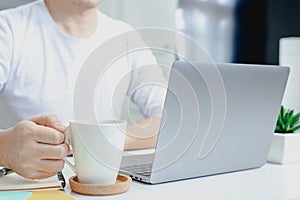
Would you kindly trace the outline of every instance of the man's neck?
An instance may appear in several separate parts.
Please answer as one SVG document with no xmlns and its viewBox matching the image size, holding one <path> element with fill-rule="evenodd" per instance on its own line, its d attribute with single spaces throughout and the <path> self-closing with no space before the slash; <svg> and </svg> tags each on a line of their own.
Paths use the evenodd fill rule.
<svg viewBox="0 0 300 200">
<path fill-rule="evenodd" d="M 97 11 L 97 7 L 89 8 L 83 8 L 73 4 L 72 1 L 52 0 L 45 0 L 45 3 L 52 17 L 60 29 L 64 32 L 71 36 L 79 38 L 86 38 L 92 35 L 95 31 L 97 27 L 98 22 Z"/>
</svg>

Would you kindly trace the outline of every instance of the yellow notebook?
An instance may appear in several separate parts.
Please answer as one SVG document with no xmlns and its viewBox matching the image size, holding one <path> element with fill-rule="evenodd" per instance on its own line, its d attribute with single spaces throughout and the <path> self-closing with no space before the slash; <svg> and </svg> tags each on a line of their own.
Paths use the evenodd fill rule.
<svg viewBox="0 0 300 200">
<path fill-rule="evenodd" d="M 75 200 L 75 198 L 61 191 L 36 191 L 32 193 L 32 195 L 26 200 L 57 200 L 55 199 L 62 200 Z"/>
<path fill-rule="evenodd" d="M 1 177 L 0 178 L 0 191 L 33 191 L 44 190 L 63 189 L 63 180 L 61 180 L 58 176 L 54 176 L 49 178 L 38 180 L 27 179 L 20 176 L 15 173 L 14 173 Z"/>
</svg>

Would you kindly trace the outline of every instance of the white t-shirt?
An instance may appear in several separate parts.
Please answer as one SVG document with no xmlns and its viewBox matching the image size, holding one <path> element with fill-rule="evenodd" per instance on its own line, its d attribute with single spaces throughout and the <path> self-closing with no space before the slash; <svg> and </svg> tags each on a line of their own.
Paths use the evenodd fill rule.
<svg viewBox="0 0 300 200">
<path fill-rule="evenodd" d="M 16 8 L 0 12 L 0 128 L 7 128 L 13 126 L 19 121 L 43 114 L 55 114 L 65 124 L 74 119 L 73 102 L 74 87 L 83 62 L 94 49 L 104 42 L 121 33 L 132 30 L 130 26 L 122 22 L 113 19 L 99 12 L 98 13 L 99 22 L 96 31 L 88 38 L 75 38 L 60 30 L 51 16 L 43 0 Z M 94 107 L 97 119 L 110 119 L 120 117 L 124 99 L 126 95 L 130 95 L 131 99 L 137 106 L 143 115 L 147 117 L 160 114 L 161 110 L 156 108 L 163 106 L 165 94 L 165 88 L 155 85 L 149 85 L 142 87 L 144 81 L 149 78 L 143 70 L 134 70 L 141 66 L 157 63 L 150 50 L 128 54 L 115 62 L 109 77 L 102 78 L 96 94 Z M 121 85 L 122 90 L 115 94 L 116 85 Z M 82 102 L 81 110 L 85 110 L 86 103 Z M 129 79 L 121 79 L 125 76 L 129 75 Z M 162 76 L 162 73 L 156 73 L 155 76 Z"/>
</svg>

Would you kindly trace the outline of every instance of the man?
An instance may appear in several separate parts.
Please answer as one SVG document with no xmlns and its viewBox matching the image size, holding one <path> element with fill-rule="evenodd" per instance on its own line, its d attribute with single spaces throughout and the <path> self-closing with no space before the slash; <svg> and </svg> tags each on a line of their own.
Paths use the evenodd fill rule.
<svg viewBox="0 0 300 200">
<path fill-rule="evenodd" d="M 11 169 L 23 176 L 29 178 L 45 178 L 53 175 L 63 168 L 64 163 L 63 159 L 69 154 L 69 146 L 63 134 L 69 121 L 73 119 L 73 110 L 72 105 L 74 86 L 82 63 L 95 48 L 112 37 L 121 33 L 132 30 L 127 24 L 112 19 L 98 12 L 97 8 L 102 0 L 41 0 L 30 4 L 1 12 L 0 17 L 0 126 L 0 165 Z M 128 149 L 153 146 L 157 137 L 152 133 L 156 131 L 150 122 L 157 122 L 158 118 L 151 120 L 151 116 L 159 116 L 161 111 L 157 111 L 157 105 L 162 105 L 164 93 L 163 89 L 155 86 L 137 87 L 142 84 L 145 73 L 141 73 L 133 73 L 127 83 L 128 88 L 119 99 L 128 94 L 145 117 L 150 119 L 143 121 L 140 126 L 149 127 L 149 131 L 142 131 L 146 135 L 141 135 L 141 139 L 135 135 L 127 137 L 125 147 Z M 140 65 L 155 64 L 155 59 L 149 51 L 142 53 L 136 53 L 127 56 L 126 63 L 121 63 L 118 67 L 122 71 L 125 67 L 127 71 L 133 70 Z M 108 107 L 114 97 L 108 80 L 104 90 L 100 91 L 101 94 L 97 117 L 107 119 L 115 116 Z M 133 134 L 138 131 L 136 127 L 130 127 L 129 132 Z M 122 77 L 111 77 L 115 79 Z"/>
</svg>

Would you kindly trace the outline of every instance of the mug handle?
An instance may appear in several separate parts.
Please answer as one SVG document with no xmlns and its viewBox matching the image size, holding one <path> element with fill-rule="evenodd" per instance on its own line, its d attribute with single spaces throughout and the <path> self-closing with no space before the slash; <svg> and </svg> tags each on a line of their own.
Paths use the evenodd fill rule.
<svg viewBox="0 0 300 200">
<path fill-rule="evenodd" d="M 70 167 L 72 171 L 76 174 L 76 169 L 75 164 L 73 164 L 66 158 L 64 158 L 65 163 L 69 166 L 67 167 Z M 70 129 L 68 128 L 64 133 L 66 137 L 67 137 L 71 144 L 72 144 L 70 134 Z"/>
</svg>

